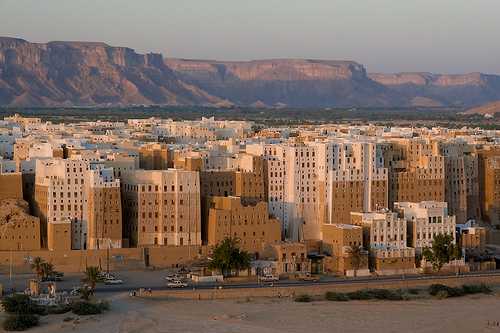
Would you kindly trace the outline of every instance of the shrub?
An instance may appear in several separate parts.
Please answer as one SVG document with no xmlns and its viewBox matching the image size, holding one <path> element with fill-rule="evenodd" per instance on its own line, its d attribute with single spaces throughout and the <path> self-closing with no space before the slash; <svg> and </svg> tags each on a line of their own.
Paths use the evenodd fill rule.
<svg viewBox="0 0 500 333">
<path fill-rule="evenodd" d="M 399 289 L 395 291 L 386 289 L 363 289 L 357 291 L 348 293 L 347 296 L 349 299 L 356 300 L 369 300 L 373 299 L 382 300 L 404 300 L 402 293 Z"/>
<path fill-rule="evenodd" d="M 23 331 L 38 325 L 39 321 L 38 316 L 31 314 L 17 314 L 11 315 L 3 322 L 3 329 L 6 331 Z"/>
<path fill-rule="evenodd" d="M 488 294 L 492 292 L 492 289 L 486 285 L 484 284 L 479 284 L 477 285 L 463 285 L 462 288 L 464 294 L 476 294 L 481 293 Z"/>
<path fill-rule="evenodd" d="M 81 301 L 72 304 L 71 310 L 74 314 L 79 315 L 91 315 L 100 314 L 105 311 L 108 311 L 110 307 L 109 303 L 104 301 L 102 302 L 95 303 L 83 301 Z"/>
<path fill-rule="evenodd" d="M 305 295 L 300 295 L 295 298 L 295 302 L 312 302 L 312 297 L 310 295 L 304 294 Z"/>
<path fill-rule="evenodd" d="M 96 304 L 100 307 L 101 312 L 109 311 L 110 307 L 110 305 L 108 301 L 102 301 Z"/>
<path fill-rule="evenodd" d="M 439 290 L 435 296 L 436 298 L 440 299 L 444 299 L 450 297 L 450 295 L 447 290 Z"/>
<path fill-rule="evenodd" d="M 366 290 L 368 289 L 362 289 L 364 290 L 359 290 L 352 292 L 347 293 L 347 297 L 350 299 L 355 300 L 367 300 L 372 299 L 372 295 Z"/>
<path fill-rule="evenodd" d="M 69 305 L 59 305 L 55 306 L 51 306 L 47 307 L 47 313 L 50 314 L 63 314 L 68 312 L 72 310 L 72 307 Z"/>
<path fill-rule="evenodd" d="M 47 313 L 44 308 L 32 302 L 28 295 L 20 294 L 13 294 L 13 295 L 2 298 L 2 304 L 5 311 L 9 313 L 22 314 L 36 314 L 43 315 Z"/>
<path fill-rule="evenodd" d="M 325 298 L 330 301 L 349 301 L 349 297 L 346 294 L 342 293 L 332 292 L 328 292 L 325 294 Z"/>
<path fill-rule="evenodd" d="M 465 295 L 462 289 L 463 288 L 455 288 L 440 284 L 434 284 L 430 286 L 428 290 L 430 295 L 434 296 L 438 296 L 438 294 L 442 291 L 446 292 L 448 296 L 446 297 L 457 297 Z M 441 293 L 442 295 L 443 297 L 444 293 Z"/>
<path fill-rule="evenodd" d="M 420 290 L 416 288 L 411 288 L 407 290 L 409 294 L 414 295 L 418 295 L 420 292 Z"/>
<path fill-rule="evenodd" d="M 101 307 L 97 304 L 89 302 L 77 302 L 72 304 L 72 312 L 77 315 L 91 315 L 99 314 L 103 313 Z"/>
</svg>

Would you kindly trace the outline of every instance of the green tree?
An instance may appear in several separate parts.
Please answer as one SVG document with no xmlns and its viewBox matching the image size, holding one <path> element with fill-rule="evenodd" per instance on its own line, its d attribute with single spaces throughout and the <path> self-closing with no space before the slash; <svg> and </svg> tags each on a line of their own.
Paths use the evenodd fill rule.
<svg viewBox="0 0 500 333">
<path fill-rule="evenodd" d="M 42 277 L 43 276 L 42 265 L 44 262 L 44 260 L 40 257 L 36 257 L 33 260 L 32 264 L 31 262 L 31 268 L 36 274 L 39 281 Z"/>
<path fill-rule="evenodd" d="M 460 259 L 460 250 L 458 245 L 454 244 L 453 236 L 449 234 L 439 234 L 433 237 L 432 247 L 424 249 L 422 253 L 423 257 L 432 264 L 433 270 L 439 272 L 444 265 L 455 259 Z"/>
<path fill-rule="evenodd" d="M 47 278 L 55 273 L 53 264 L 45 262 L 42 262 L 40 265 L 41 274 L 42 278 Z"/>
<path fill-rule="evenodd" d="M 357 275 L 357 271 L 360 267 L 363 255 L 363 248 L 360 246 L 350 246 L 347 251 L 351 259 L 351 263 L 354 273 L 354 277 L 358 276 Z"/>
<path fill-rule="evenodd" d="M 250 268 L 251 258 L 249 254 L 245 251 L 239 249 L 239 240 L 236 238 L 226 238 L 216 246 L 213 250 L 213 256 L 208 268 L 218 270 L 225 276 L 229 276 L 234 269 L 238 272 L 241 270 Z"/>
<path fill-rule="evenodd" d="M 90 266 L 86 268 L 84 280 L 89 286 L 91 288 L 92 292 L 94 291 L 97 283 L 101 281 L 99 268 L 95 266 Z"/>
</svg>

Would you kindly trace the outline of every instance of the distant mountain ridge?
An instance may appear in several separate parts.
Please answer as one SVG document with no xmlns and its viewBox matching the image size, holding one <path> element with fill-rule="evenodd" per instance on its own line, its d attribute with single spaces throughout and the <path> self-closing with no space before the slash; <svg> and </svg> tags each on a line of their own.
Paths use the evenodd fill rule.
<svg viewBox="0 0 500 333">
<path fill-rule="evenodd" d="M 299 107 L 383 107 L 442 106 L 473 107 L 500 99 L 500 76 L 477 73 L 458 75 L 449 75 L 425 73 L 404 73 L 390 74 L 368 73 L 363 65 L 350 61 L 299 59 L 278 59 L 247 61 L 213 61 L 164 58 L 160 53 L 139 54 L 127 47 L 113 47 L 101 42 L 67 42 L 31 43 L 18 38 L 0 37 L 0 106 L 28 107 L 73 106 L 185 105 L 226 106 L 234 105 L 264 107 L 280 106 Z"/>
</svg>

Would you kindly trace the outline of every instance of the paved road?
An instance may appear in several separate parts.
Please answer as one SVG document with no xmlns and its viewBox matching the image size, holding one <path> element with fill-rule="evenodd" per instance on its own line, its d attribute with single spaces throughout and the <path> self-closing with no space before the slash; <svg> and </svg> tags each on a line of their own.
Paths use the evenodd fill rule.
<svg viewBox="0 0 500 333">
<path fill-rule="evenodd" d="M 153 290 L 164 290 L 169 289 L 166 285 L 164 277 L 171 273 L 171 270 L 157 270 L 153 271 L 135 271 L 113 272 L 116 277 L 123 280 L 125 284 L 119 285 L 110 285 L 98 284 L 95 292 L 102 293 L 107 293 L 124 292 L 141 288 L 150 288 Z M 418 275 L 367 277 L 349 278 L 326 276 L 322 277 L 320 281 L 316 282 L 309 281 L 283 280 L 273 283 L 272 286 L 298 286 L 321 285 L 351 284 L 382 281 L 385 282 L 391 282 L 410 281 L 432 279 L 445 279 L 457 276 L 454 274 L 449 275 Z M 191 285 L 186 288 L 209 289 L 213 289 L 222 285 L 224 289 L 238 289 L 262 287 L 270 287 L 270 283 L 260 284 L 254 281 L 249 282 L 233 283 L 211 283 Z M 62 282 L 57 282 L 58 290 L 70 290 L 74 287 L 80 285 L 83 274 L 66 274 Z M 12 281 L 16 291 L 24 290 L 27 286 L 27 280 L 34 278 L 33 274 L 15 275 Z M 500 276 L 500 271 L 491 271 L 487 272 L 477 272 L 461 274 L 461 276 Z M 9 290 L 10 286 L 9 277 L 5 275 L 0 275 L 0 281 L 4 286 L 5 290 Z"/>
</svg>

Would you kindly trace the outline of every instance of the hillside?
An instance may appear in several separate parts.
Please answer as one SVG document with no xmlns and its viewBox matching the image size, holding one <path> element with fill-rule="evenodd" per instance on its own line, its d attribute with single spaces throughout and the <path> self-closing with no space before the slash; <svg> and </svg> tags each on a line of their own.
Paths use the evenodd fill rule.
<svg viewBox="0 0 500 333">
<path fill-rule="evenodd" d="M 463 113 L 468 114 L 479 114 L 484 115 L 488 114 L 493 115 L 497 113 L 500 113 L 500 101 L 496 101 L 491 103 L 467 110 L 467 111 Z"/>
<path fill-rule="evenodd" d="M 410 106 L 437 107 L 445 106 L 472 107 L 500 100 L 500 76 L 477 73 L 458 75 L 448 75 L 424 73 L 368 74 L 363 65 L 350 61 L 312 60 L 304 59 L 277 59 L 240 62 L 170 59 L 154 53 L 140 54 L 129 48 L 112 46 L 97 42 L 65 42 L 33 43 L 17 38 L 0 37 L 0 106 L 26 107 L 81 106 L 179 105 L 281 107 L 406 107 Z"/>
<path fill-rule="evenodd" d="M 20 39 L 0 38 L 0 105 L 13 106 L 73 106 L 151 104 L 186 105 L 219 103 L 220 99 L 209 95 L 196 87 L 187 84 L 177 79 L 175 75 L 164 63 L 161 54 L 137 54 L 131 48 L 113 47 L 101 43 L 65 42 L 52 42 L 45 44 L 30 43 Z"/>
</svg>

